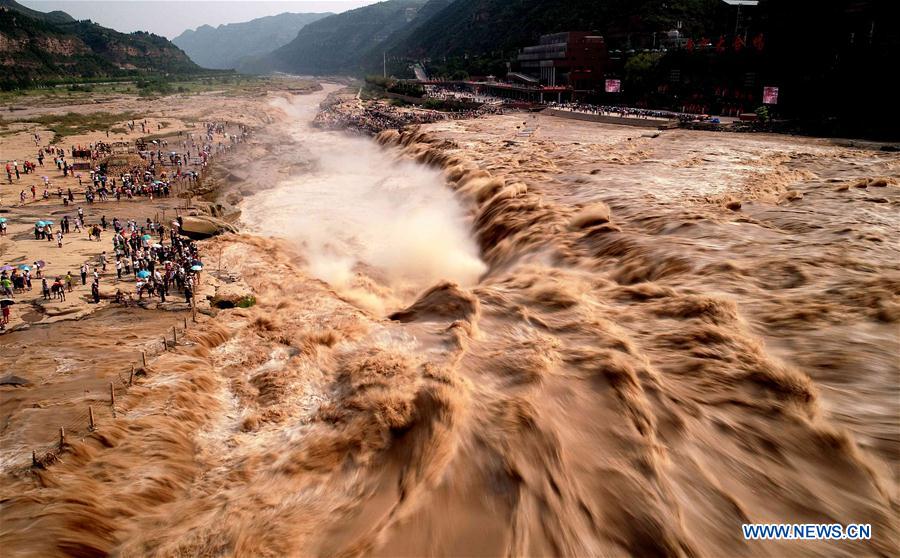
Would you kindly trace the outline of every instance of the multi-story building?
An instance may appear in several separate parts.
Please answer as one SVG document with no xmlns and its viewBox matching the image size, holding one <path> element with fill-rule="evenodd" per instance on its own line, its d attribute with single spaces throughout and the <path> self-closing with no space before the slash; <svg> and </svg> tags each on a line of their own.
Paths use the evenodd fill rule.
<svg viewBox="0 0 900 558">
<path fill-rule="evenodd" d="M 540 84 L 553 87 L 565 86 L 575 90 L 593 90 L 598 88 L 601 83 L 608 60 L 607 50 L 603 37 L 585 32 L 571 31 L 540 36 L 540 44 L 523 48 L 517 56 L 517 63 L 522 74 L 529 75 L 539 80 Z"/>
</svg>

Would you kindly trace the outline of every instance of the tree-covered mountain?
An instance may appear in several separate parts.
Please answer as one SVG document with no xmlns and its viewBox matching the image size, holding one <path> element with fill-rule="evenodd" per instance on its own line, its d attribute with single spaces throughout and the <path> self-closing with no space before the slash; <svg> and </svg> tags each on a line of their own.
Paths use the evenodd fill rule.
<svg viewBox="0 0 900 558">
<path fill-rule="evenodd" d="M 258 18 L 250 21 L 219 26 L 215 28 L 205 24 L 195 30 L 187 30 L 171 41 L 177 46 L 184 50 L 195 63 L 206 68 L 225 69 L 235 69 L 244 57 L 264 55 L 288 43 L 297 36 L 299 30 L 306 25 L 332 15 L 331 13 L 283 13 L 276 15 Z"/>
<path fill-rule="evenodd" d="M 389 0 L 327 17 L 304 27 L 291 42 L 267 55 L 247 60 L 238 67 L 240 71 L 251 73 L 278 71 L 300 74 L 334 74 L 341 73 L 358 74 L 364 72 L 367 58 L 371 59 L 373 53 L 394 34 L 406 27 L 416 20 L 427 0 Z"/>
<path fill-rule="evenodd" d="M 0 0 L 0 9 L 6 8 L 23 14 L 38 20 L 50 23 L 66 23 L 73 22 L 76 20 L 67 13 L 62 11 L 42 12 L 31 9 L 18 3 L 13 0 Z"/>
<path fill-rule="evenodd" d="M 27 85 L 34 82 L 75 78 L 115 77 L 125 75 L 156 73 L 186 73 L 201 69 L 179 49 L 165 38 L 145 32 L 121 33 L 86 20 L 78 22 L 63 12 L 42 13 L 31 10 L 11 0 L 0 0 L 0 84 L 5 88 Z"/>
<path fill-rule="evenodd" d="M 512 52 L 521 47 L 536 43 L 540 35 L 562 31 L 580 30 L 601 32 L 612 47 L 627 47 L 632 34 L 668 30 L 678 27 L 687 33 L 700 32 L 715 18 L 716 8 L 722 0 L 456 0 L 411 33 L 391 51 L 394 55 L 422 58 L 436 58 L 506 52 Z"/>
</svg>

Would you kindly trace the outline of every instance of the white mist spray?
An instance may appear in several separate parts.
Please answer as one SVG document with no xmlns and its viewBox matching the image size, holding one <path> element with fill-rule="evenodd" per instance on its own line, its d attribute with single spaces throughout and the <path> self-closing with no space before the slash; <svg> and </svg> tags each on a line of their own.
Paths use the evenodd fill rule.
<svg viewBox="0 0 900 558">
<path fill-rule="evenodd" d="M 405 160 L 397 160 L 371 140 L 315 130 L 308 127 L 322 96 L 296 97 L 293 103 L 283 99 L 275 102 L 297 122 L 296 141 L 314 160 L 313 170 L 286 180 L 245 200 L 242 206 L 244 220 L 258 233 L 297 240 L 304 249 L 310 273 L 338 288 L 348 288 L 354 284 L 360 264 L 376 271 L 375 275 L 394 290 L 422 289 L 440 280 L 451 280 L 463 285 L 473 285 L 486 268 L 478 256 L 478 249 L 469 232 L 465 214 L 452 192 L 446 187 L 439 171 Z"/>
</svg>

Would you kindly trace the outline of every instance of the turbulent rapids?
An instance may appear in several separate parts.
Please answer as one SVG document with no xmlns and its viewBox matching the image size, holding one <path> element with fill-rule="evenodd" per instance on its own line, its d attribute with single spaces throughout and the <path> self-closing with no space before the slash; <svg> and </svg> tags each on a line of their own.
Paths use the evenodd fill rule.
<svg viewBox="0 0 900 558">
<path fill-rule="evenodd" d="M 295 240 L 301 247 L 310 274 L 341 290 L 360 304 L 383 311 L 385 304 L 396 304 L 395 296 L 414 296 L 422 288 L 444 279 L 468 286 L 475 284 L 485 268 L 478 256 L 478 248 L 469 234 L 463 210 L 451 191 L 444 186 L 443 176 L 439 171 L 400 157 L 391 157 L 370 140 L 334 133 L 319 132 L 308 126 L 315 115 L 315 105 L 310 106 L 306 98 L 295 104 L 279 98 L 275 104 L 294 119 L 291 134 L 307 164 L 305 171 L 249 198 L 242 205 L 243 216 L 253 233 Z M 367 285 L 372 278 L 391 288 L 371 293 Z M 362 267 L 365 277 L 355 274 Z"/>
<path fill-rule="evenodd" d="M 292 173 L 245 196 L 241 206 L 248 233 L 206 241 L 203 249 L 257 298 L 255 307 L 228 309 L 189 334 L 190 345 L 161 355 L 121 403 L 121 416 L 66 451 L 60 461 L 4 491 L 1 545 L 40 555 L 445 556 L 597 556 L 890 555 L 896 551 L 900 449 L 897 370 L 900 275 L 898 157 L 818 140 L 673 131 L 651 139 L 631 130 L 519 114 L 380 134 L 374 142 L 306 128 L 324 94 L 277 101 L 285 132 L 268 140 Z M 834 543 L 744 542 L 739 527 L 748 522 L 871 523 L 872 541 Z M 538 130 L 536 137 L 517 141 L 515 131 L 527 117 Z"/>
</svg>

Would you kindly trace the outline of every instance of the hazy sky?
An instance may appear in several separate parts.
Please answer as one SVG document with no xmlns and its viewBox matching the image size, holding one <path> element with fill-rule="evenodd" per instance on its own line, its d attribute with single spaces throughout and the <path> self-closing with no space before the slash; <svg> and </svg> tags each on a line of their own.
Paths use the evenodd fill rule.
<svg viewBox="0 0 900 558">
<path fill-rule="evenodd" d="M 373 3 L 377 0 L 334 0 L 328 1 L 308 0 L 90 0 L 17 0 L 22 4 L 30 8 L 44 12 L 58 10 L 64 11 L 77 19 L 89 19 L 104 26 L 124 32 L 132 32 L 138 30 L 149 31 L 172 39 L 187 29 L 193 29 L 205 23 L 214 27 L 220 24 L 246 21 L 259 17 L 287 12 L 340 12 Z"/>
</svg>

